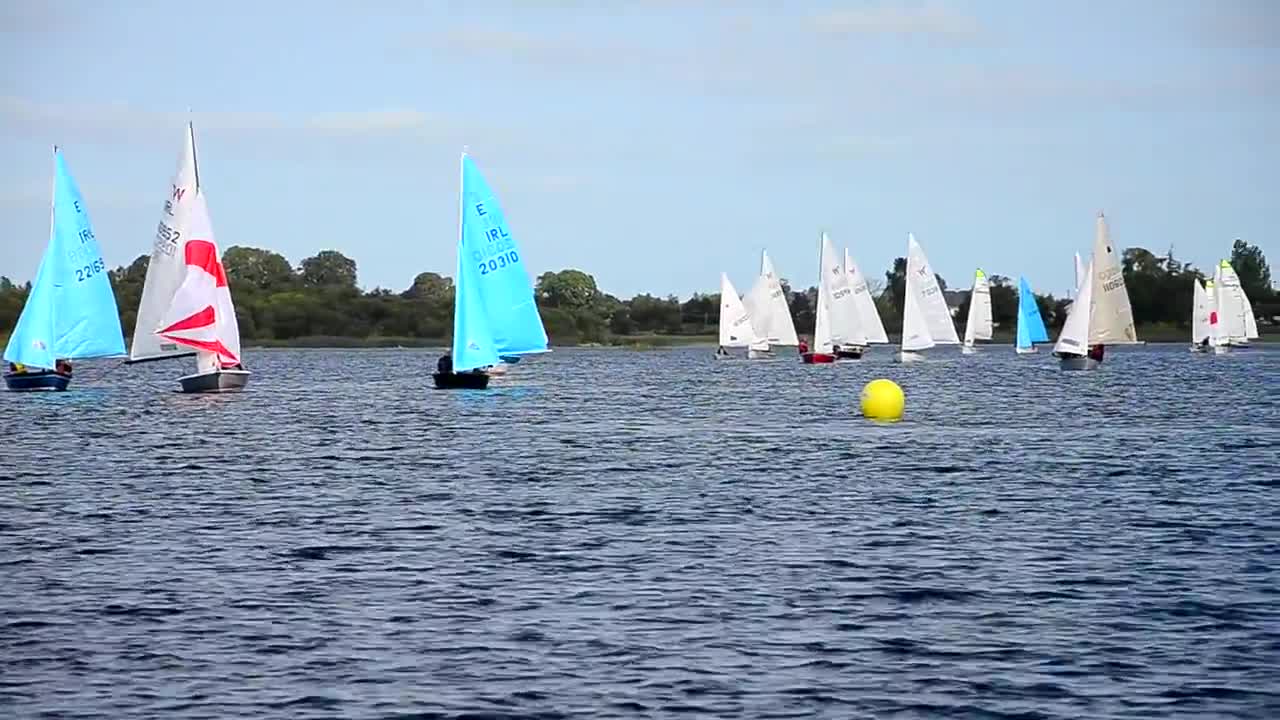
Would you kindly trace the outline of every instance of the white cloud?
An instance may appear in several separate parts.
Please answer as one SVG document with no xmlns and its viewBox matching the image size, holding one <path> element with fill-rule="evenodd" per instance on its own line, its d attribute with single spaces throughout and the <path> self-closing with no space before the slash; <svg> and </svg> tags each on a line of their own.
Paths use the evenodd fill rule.
<svg viewBox="0 0 1280 720">
<path fill-rule="evenodd" d="M 981 26 L 975 18 L 956 12 L 935 1 L 912 7 L 888 3 L 836 10 L 813 16 L 811 22 L 814 28 L 823 32 L 861 34 L 917 34 L 958 36 L 977 35 L 981 30 Z"/>
<path fill-rule="evenodd" d="M 48 103 L 15 96 L 0 96 L 0 125 L 40 129 L 55 128 L 63 130 L 120 132 L 169 130 L 191 119 L 203 130 L 256 131 L 292 131 L 355 134 L 426 133 L 447 131 L 449 125 L 443 118 L 419 111 L 402 109 L 334 112 L 286 113 L 267 111 L 202 111 L 184 112 L 146 109 L 122 102 L 88 103 Z"/>
</svg>

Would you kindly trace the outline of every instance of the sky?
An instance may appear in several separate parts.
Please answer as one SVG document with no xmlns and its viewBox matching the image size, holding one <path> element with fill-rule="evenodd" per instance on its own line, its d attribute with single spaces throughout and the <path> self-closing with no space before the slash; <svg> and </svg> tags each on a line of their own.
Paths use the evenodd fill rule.
<svg viewBox="0 0 1280 720">
<path fill-rule="evenodd" d="M 361 287 L 404 290 L 420 271 L 454 274 L 460 153 L 465 146 L 500 199 L 530 272 L 581 268 L 613 295 L 717 293 L 722 270 L 743 293 L 754 280 L 763 248 L 792 285 L 816 285 L 820 232 L 827 231 L 872 278 L 880 278 L 914 231 L 934 267 L 953 286 L 968 286 L 974 269 L 1028 279 L 1036 291 L 1066 295 L 1073 279 L 1073 252 L 1089 251 L 1096 212 L 1105 210 L 1116 245 L 1141 246 L 1209 268 L 1238 236 L 1259 245 L 1280 265 L 1280 6 L 1270 0 L 927 0 L 923 2 L 656 0 L 241 1 L 209 3 L 0 0 L 0 275 L 30 280 L 48 237 L 51 144 L 59 144 L 84 196 L 109 266 L 149 253 L 188 117 L 195 123 L 201 178 L 220 246 L 247 245 L 277 251 L 295 263 L 322 249 L 338 250 L 357 260 Z"/>
</svg>

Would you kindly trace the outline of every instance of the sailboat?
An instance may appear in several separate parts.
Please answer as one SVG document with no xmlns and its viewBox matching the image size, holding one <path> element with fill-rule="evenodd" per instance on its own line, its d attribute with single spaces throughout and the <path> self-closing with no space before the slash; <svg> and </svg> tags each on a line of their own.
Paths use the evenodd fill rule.
<svg viewBox="0 0 1280 720">
<path fill-rule="evenodd" d="M 197 372 L 177 378 L 183 393 L 219 393 L 241 391 L 246 387 L 251 373 L 243 367 L 238 326 L 231 292 L 214 235 L 206 198 L 200 184 L 193 126 L 188 123 L 185 141 L 162 211 L 139 305 L 128 363 L 160 360 L 195 355 Z"/>
<path fill-rule="evenodd" d="M 1091 258 L 1077 290 L 1077 294 L 1054 349 L 1063 370 L 1095 370 L 1102 364 L 1105 345 L 1138 344 L 1131 308 L 1118 255 L 1111 243 L 1105 217 L 1100 212 L 1096 219 L 1095 238 Z"/>
<path fill-rule="evenodd" d="M 852 292 L 860 326 L 867 337 L 868 344 L 888 344 L 888 338 L 867 282 L 857 265 L 855 264 L 846 248 L 844 252 L 844 269 L 849 278 L 849 285 Z"/>
<path fill-rule="evenodd" d="M 820 247 L 820 260 L 814 340 L 811 350 L 802 354 L 802 361 L 806 364 L 825 364 L 834 362 L 838 356 L 857 360 L 867 345 L 867 338 L 862 330 L 847 273 L 828 235 L 824 232 L 821 236 Z"/>
<path fill-rule="evenodd" d="M 729 358 L 728 348 L 748 347 L 757 339 L 751 323 L 751 317 L 726 273 L 722 272 L 721 279 L 719 329 L 719 347 L 716 353 L 716 358 Z"/>
<path fill-rule="evenodd" d="M 1215 270 L 1215 284 L 1218 290 L 1220 314 L 1223 318 L 1229 346 L 1233 348 L 1246 348 L 1249 344 L 1249 340 L 1259 337 L 1251 304 L 1233 267 L 1228 260 L 1222 259 Z"/>
<path fill-rule="evenodd" d="M 1193 303 L 1191 329 L 1191 353 L 1205 353 L 1209 348 L 1211 329 L 1211 323 L 1216 320 L 1216 313 L 1210 308 L 1208 296 L 1205 287 L 1198 278 L 1193 280 Z"/>
<path fill-rule="evenodd" d="M 1049 341 L 1049 337 L 1033 292 L 1025 278 L 1020 276 L 1019 281 L 1019 301 L 1017 317 L 1017 326 L 1015 350 L 1019 354 L 1028 354 L 1038 352 L 1033 343 Z"/>
<path fill-rule="evenodd" d="M 66 390 L 72 378 L 70 360 L 124 356 L 125 349 L 118 311 L 108 273 L 88 215 L 87 207 L 59 149 L 54 145 L 50 237 L 25 304 L 9 339 L 3 357 L 12 367 L 3 375 L 7 389 L 15 391 Z"/>
<path fill-rule="evenodd" d="M 990 340 L 993 336 L 993 325 L 990 286 L 985 274 L 979 267 L 976 271 L 970 295 L 965 334 L 962 350 L 962 354 L 973 354 L 977 353 L 976 340 Z"/>
<path fill-rule="evenodd" d="M 900 352 L 897 359 L 901 362 L 916 362 L 924 359 L 921 351 L 942 344 L 960 344 L 959 339 L 942 291 L 923 251 L 913 234 L 909 233 L 907 262 L 904 293 L 903 326 Z"/>
<path fill-rule="evenodd" d="M 761 252 L 761 272 L 751 290 L 744 299 L 744 304 L 750 316 L 756 338 L 749 348 L 748 355 L 750 359 L 773 358 L 773 346 L 796 346 L 799 342 L 790 311 L 780 280 L 766 251 Z"/>
<path fill-rule="evenodd" d="M 436 389 L 483 389 L 488 386 L 489 374 L 484 370 L 504 362 L 503 358 L 548 352 L 548 340 L 535 300 L 532 284 L 497 198 L 467 153 L 462 152 L 460 173 L 460 211 L 451 371 L 433 373 L 433 379 Z"/>
</svg>

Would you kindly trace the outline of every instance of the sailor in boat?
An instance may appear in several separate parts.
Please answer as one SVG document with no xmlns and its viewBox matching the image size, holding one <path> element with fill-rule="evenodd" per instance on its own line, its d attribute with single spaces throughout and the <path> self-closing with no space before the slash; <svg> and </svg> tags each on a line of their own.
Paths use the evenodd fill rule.
<svg viewBox="0 0 1280 720">
<path fill-rule="evenodd" d="M 1104 345 L 1100 344 L 1089 346 L 1088 357 L 1096 362 L 1100 363 L 1103 362 L 1104 354 Z"/>
<path fill-rule="evenodd" d="M 19 363 L 10 362 L 8 365 L 10 373 L 17 374 L 22 374 L 26 372 L 25 366 Z"/>
<path fill-rule="evenodd" d="M 69 359 L 58 359 L 55 364 L 55 371 L 60 374 L 64 375 L 68 377 L 72 376 L 72 365 Z"/>
<path fill-rule="evenodd" d="M 804 338 L 799 338 L 798 349 L 800 355 L 803 355 L 809 352 L 809 346 Z"/>
<path fill-rule="evenodd" d="M 437 361 L 437 372 L 442 375 L 448 375 L 453 373 L 453 367 L 451 355 L 448 351 Z"/>
<path fill-rule="evenodd" d="M 720 357 L 726 357 L 730 354 L 725 347 L 721 345 L 720 347 L 719 345 L 715 354 Z"/>
</svg>

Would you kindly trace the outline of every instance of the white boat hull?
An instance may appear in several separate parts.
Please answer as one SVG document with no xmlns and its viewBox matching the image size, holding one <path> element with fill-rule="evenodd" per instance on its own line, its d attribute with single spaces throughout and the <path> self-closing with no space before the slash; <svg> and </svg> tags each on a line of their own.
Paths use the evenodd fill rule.
<svg viewBox="0 0 1280 720">
<path fill-rule="evenodd" d="M 764 349 L 750 348 L 748 351 L 748 359 L 754 360 L 775 359 L 776 355 L 771 348 L 769 349 Z"/>
<path fill-rule="evenodd" d="M 1220 355 L 1229 354 L 1231 346 L 1227 345 L 1214 345 L 1213 348 L 1213 354 Z"/>
<path fill-rule="evenodd" d="M 251 374 L 248 370 L 215 370 L 215 371 L 184 376 L 178 379 L 183 393 L 222 393 L 243 391 Z"/>
<path fill-rule="evenodd" d="M 925 359 L 924 355 L 915 351 L 910 351 L 902 350 L 895 357 L 896 361 L 902 363 L 910 363 L 923 362 Z"/>
<path fill-rule="evenodd" d="M 1074 371 L 1095 370 L 1102 366 L 1100 362 L 1086 356 L 1069 356 L 1060 358 L 1060 364 L 1061 370 L 1068 371 Z"/>
<path fill-rule="evenodd" d="M 1033 354 L 1038 353 L 1038 348 L 1032 346 L 1027 348 L 1019 347 L 1015 347 L 1016 354 Z"/>
<path fill-rule="evenodd" d="M 967 355 L 971 355 L 978 354 L 978 350 L 976 346 L 968 345 L 963 345 L 961 350 L 962 354 Z"/>
</svg>

